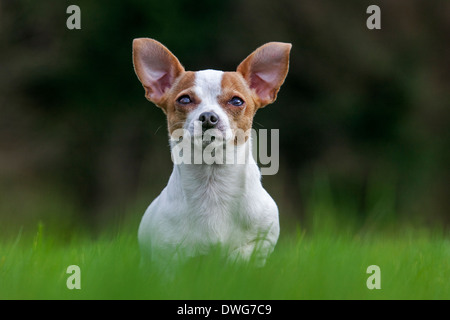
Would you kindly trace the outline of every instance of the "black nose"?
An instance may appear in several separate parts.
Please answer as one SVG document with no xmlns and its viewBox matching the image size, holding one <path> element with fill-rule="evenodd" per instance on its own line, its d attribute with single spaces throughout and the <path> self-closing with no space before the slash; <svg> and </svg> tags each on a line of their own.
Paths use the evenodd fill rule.
<svg viewBox="0 0 450 320">
<path fill-rule="evenodd" d="M 199 119 L 202 123 L 202 127 L 206 129 L 215 127 L 219 120 L 219 116 L 216 113 L 212 112 L 204 112 L 200 114 Z"/>
</svg>

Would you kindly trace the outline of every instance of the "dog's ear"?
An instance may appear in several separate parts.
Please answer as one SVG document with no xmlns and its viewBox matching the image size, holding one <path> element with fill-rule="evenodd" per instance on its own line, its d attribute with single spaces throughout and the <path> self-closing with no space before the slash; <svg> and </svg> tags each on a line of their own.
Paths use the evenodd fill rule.
<svg viewBox="0 0 450 320">
<path fill-rule="evenodd" d="M 133 40 L 133 57 L 134 69 L 146 92 L 145 95 L 147 99 L 159 106 L 160 102 L 162 101 L 167 90 L 171 88 L 175 81 L 184 71 L 183 67 L 175 56 L 163 45 L 158 41 L 148 38 L 139 38 Z"/>
<path fill-rule="evenodd" d="M 259 107 L 262 107 L 275 101 L 279 90 L 287 74 L 289 66 L 289 55 L 292 45 L 288 43 L 274 42 L 270 42 L 258 48 L 244 60 L 240 64 L 237 69 L 237 72 L 241 73 L 244 78 L 251 89 L 253 89 L 259 100 Z"/>
</svg>

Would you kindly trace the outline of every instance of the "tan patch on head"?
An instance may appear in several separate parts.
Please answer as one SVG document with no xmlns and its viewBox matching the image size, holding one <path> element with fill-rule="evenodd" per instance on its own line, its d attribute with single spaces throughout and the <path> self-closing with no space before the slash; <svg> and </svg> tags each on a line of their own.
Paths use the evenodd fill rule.
<svg viewBox="0 0 450 320">
<path fill-rule="evenodd" d="M 236 72 L 224 72 L 222 80 L 222 92 L 218 99 L 218 101 L 229 117 L 231 126 L 231 129 L 239 129 L 245 132 L 251 128 L 253 118 L 259 106 L 254 93 L 248 86 L 245 80 L 241 74 Z M 234 97 L 240 97 L 245 103 L 241 106 L 234 106 L 228 102 Z"/>
<path fill-rule="evenodd" d="M 169 134 L 171 134 L 174 130 L 183 128 L 185 122 L 189 112 L 197 106 L 200 101 L 196 96 L 194 91 L 195 79 L 195 72 L 187 71 L 182 74 L 179 78 L 177 78 L 173 86 L 166 92 L 163 100 L 158 106 L 164 111 L 167 116 Z M 182 106 L 177 103 L 177 99 L 185 94 L 190 96 L 193 100 L 195 102 L 188 106 Z"/>
</svg>

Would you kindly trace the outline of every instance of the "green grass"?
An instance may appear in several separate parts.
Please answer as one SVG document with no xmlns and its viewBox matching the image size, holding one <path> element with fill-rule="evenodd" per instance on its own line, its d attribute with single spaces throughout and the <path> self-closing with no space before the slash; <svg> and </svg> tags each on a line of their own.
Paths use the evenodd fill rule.
<svg viewBox="0 0 450 320">
<path fill-rule="evenodd" d="M 87 235 L 78 235 L 63 241 L 41 225 L 33 235 L 18 234 L 16 239 L 0 241 L 0 299 L 450 299 L 450 240 L 442 233 L 404 229 L 398 232 L 359 233 L 341 232 L 329 228 L 309 234 L 302 231 L 284 232 L 273 254 L 265 267 L 259 269 L 241 266 L 227 266 L 214 256 L 189 263 L 171 280 L 160 277 L 152 268 L 139 269 L 140 256 L 136 236 L 137 223 L 115 232 L 105 232 L 94 239 Z M 78 265 L 81 269 L 81 290 L 69 290 L 66 286 L 67 275 L 66 270 L 69 265 Z M 366 270 L 369 265 L 378 265 L 381 270 L 381 290 L 369 290 L 366 285 L 367 277 Z"/>
</svg>

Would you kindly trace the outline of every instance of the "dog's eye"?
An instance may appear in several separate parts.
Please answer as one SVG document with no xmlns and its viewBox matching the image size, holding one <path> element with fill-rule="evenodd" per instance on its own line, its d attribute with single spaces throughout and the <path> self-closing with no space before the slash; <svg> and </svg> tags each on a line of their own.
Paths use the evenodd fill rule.
<svg viewBox="0 0 450 320">
<path fill-rule="evenodd" d="M 228 103 L 233 105 L 236 106 L 241 106 L 245 103 L 244 102 L 241 98 L 235 96 L 235 97 L 232 98 Z"/>
<path fill-rule="evenodd" d="M 183 105 L 186 105 L 192 103 L 192 102 L 191 98 L 187 95 L 185 95 L 181 96 L 181 97 L 177 99 L 177 102 Z"/>
</svg>

